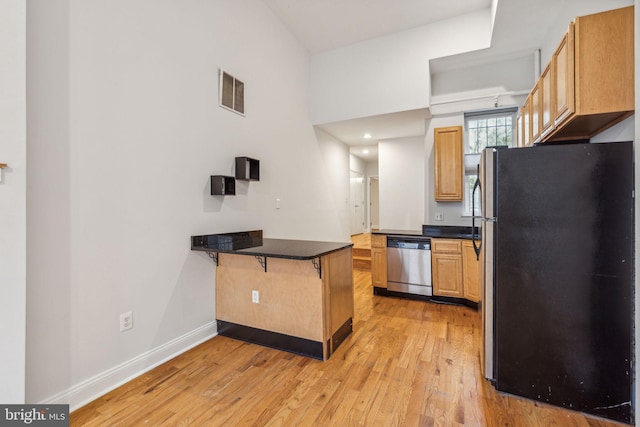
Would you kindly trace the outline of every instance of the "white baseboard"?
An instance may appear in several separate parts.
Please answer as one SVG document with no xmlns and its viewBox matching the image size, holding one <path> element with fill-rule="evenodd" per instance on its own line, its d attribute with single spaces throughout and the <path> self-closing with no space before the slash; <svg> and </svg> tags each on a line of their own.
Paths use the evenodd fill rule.
<svg viewBox="0 0 640 427">
<path fill-rule="evenodd" d="M 44 404 L 69 404 L 71 412 L 87 404 L 101 396 L 148 371 L 217 335 L 217 326 L 215 321 L 200 327 L 138 356 L 71 387 L 39 403 Z"/>
</svg>

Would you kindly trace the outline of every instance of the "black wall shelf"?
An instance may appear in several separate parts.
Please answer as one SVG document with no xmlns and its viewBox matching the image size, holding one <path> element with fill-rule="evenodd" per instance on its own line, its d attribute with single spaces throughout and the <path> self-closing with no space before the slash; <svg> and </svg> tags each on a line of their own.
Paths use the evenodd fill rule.
<svg viewBox="0 0 640 427">
<path fill-rule="evenodd" d="M 213 175 L 211 178 L 211 195 L 236 195 L 235 186 L 235 178 L 231 176 L 217 175 Z"/>
<path fill-rule="evenodd" d="M 237 180 L 250 181 L 259 181 L 260 177 L 260 161 L 258 160 L 247 157 L 235 157 L 235 177 Z"/>
</svg>

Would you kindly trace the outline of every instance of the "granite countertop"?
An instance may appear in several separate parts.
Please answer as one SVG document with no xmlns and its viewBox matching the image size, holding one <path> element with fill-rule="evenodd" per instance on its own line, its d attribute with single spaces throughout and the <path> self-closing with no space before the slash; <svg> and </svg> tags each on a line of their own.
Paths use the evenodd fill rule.
<svg viewBox="0 0 640 427">
<path fill-rule="evenodd" d="M 297 240 L 262 238 L 262 230 L 255 231 L 195 236 L 191 236 L 191 250 L 224 253 L 303 260 L 310 260 L 354 245 L 351 243 Z"/>
<path fill-rule="evenodd" d="M 423 225 L 422 230 L 423 235 L 436 238 L 446 238 L 469 239 L 475 238 L 477 240 L 481 239 L 480 230 L 477 226 L 473 232 L 472 227 L 462 226 L 445 226 L 427 225 Z"/>
<path fill-rule="evenodd" d="M 423 236 L 423 234 L 421 230 L 403 230 L 383 229 L 372 230 L 372 234 L 392 235 L 401 236 L 415 236 L 419 237 Z"/>
<path fill-rule="evenodd" d="M 403 236 L 420 237 L 441 238 L 464 239 L 471 239 L 474 237 L 477 241 L 481 238 L 479 229 L 476 226 L 475 236 L 473 236 L 472 227 L 460 226 L 423 225 L 421 230 L 403 230 L 383 229 L 373 230 L 371 234 L 378 234 L 390 236 Z"/>
</svg>

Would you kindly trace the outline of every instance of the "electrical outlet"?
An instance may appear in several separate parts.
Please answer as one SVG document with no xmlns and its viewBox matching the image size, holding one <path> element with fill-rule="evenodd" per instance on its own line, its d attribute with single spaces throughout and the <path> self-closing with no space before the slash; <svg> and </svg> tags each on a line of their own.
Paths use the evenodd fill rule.
<svg viewBox="0 0 640 427">
<path fill-rule="evenodd" d="M 252 290 L 252 303 L 258 304 L 259 302 L 259 291 L 257 290 Z"/>
<path fill-rule="evenodd" d="M 132 312 L 125 312 L 127 313 L 122 313 L 120 316 L 120 332 L 123 332 L 132 329 L 133 325 L 133 323 Z"/>
<path fill-rule="evenodd" d="M 435 220 L 438 221 L 443 221 L 444 219 L 443 213 L 440 212 L 435 214 Z"/>
</svg>

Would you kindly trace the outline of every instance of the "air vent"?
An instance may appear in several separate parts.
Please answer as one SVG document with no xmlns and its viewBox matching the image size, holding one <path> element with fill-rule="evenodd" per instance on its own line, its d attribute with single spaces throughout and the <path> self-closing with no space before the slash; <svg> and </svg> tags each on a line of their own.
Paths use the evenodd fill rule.
<svg viewBox="0 0 640 427">
<path fill-rule="evenodd" d="M 228 109 L 244 116 L 245 115 L 244 104 L 244 83 L 221 69 L 219 75 L 219 102 L 221 107 Z"/>
</svg>

